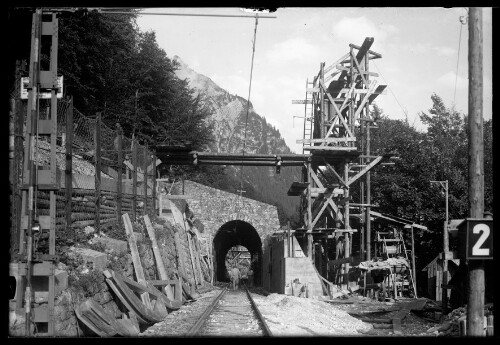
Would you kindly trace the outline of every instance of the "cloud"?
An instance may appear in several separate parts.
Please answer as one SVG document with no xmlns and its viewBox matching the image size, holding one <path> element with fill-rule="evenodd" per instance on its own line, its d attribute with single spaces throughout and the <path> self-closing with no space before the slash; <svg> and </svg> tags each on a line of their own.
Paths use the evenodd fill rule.
<svg viewBox="0 0 500 345">
<path fill-rule="evenodd" d="M 268 62 L 275 63 L 305 62 L 320 60 L 320 49 L 316 46 L 312 45 L 303 38 L 298 37 L 296 38 L 292 38 L 274 45 L 273 47 L 266 55 Z"/>
<path fill-rule="evenodd" d="M 349 43 L 360 44 L 363 42 L 366 37 L 375 37 L 378 43 L 385 40 L 390 36 L 396 33 L 398 30 L 395 26 L 388 24 L 382 24 L 378 25 L 363 16 L 355 18 L 347 17 L 342 18 L 341 20 L 333 25 L 332 33 L 337 39 L 341 39 L 349 41 Z"/>
<path fill-rule="evenodd" d="M 456 87 L 455 86 L 455 80 L 456 82 L 456 86 L 457 90 L 462 89 L 467 89 L 468 87 L 468 80 L 469 79 L 458 76 L 458 78 L 455 73 L 456 72 L 450 71 L 449 72 L 443 75 L 437 79 L 437 82 L 443 85 L 452 88 Z"/>
<path fill-rule="evenodd" d="M 433 47 L 432 49 L 436 51 L 438 55 L 446 57 L 454 56 L 456 54 L 456 50 L 452 48 L 446 47 Z"/>
</svg>

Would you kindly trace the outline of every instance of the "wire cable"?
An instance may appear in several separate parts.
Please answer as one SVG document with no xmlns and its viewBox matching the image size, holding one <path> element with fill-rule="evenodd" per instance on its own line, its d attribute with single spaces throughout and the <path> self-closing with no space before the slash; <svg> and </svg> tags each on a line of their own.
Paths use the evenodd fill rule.
<svg viewBox="0 0 500 345">
<path fill-rule="evenodd" d="M 384 81 L 387 85 L 387 86 L 391 92 L 391 93 L 398 104 L 401 108 L 403 112 L 404 113 L 406 118 L 408 118 L 408 114 L 406 110 L 403 107 L 397 98 L 392 89 L 389 85 L 385 78 L 380 71 L 380 70 L 376 64 L 375 61 L 372 61 L 372 62 L 375 66 L 376 67 L 378 72 Z"/>
<path fill-rule="evenodd" d="M 249 88 L 247 102 L 247 109 L 246 114 L 244 134 L 243 149 L 242 154 L 244 158 L 245 153 L 247 133 L 248 119 L 249 115 L 250 99 L 252 83 L 253 74 L 253 70 L 255 50 L 256 37 L 258 21 L 259 16 L 256 13 L 255 20 L 254 35 L 252 51 L 251 68 L 250 75 Z M 237 217 L 239 211 L 243 189 L 243 170 L 244 166 L 241 166 L 240 173 L 240 196 L 238 200 L 238 207 L 236 211 Z"/>
<path fill-rule="evenodd" d="M 457 81 L 458 77 L 459 62 L 460 52 L 461 42 L 462 28 L 467 22 L 467 16 L 460 16 L 459 19 L 460 24 L 461 22 L 460 29 L 459 39 L 458 46 L 457 60 L 456 71 L 456 76 L 455 80 L 454 91 L 453 106 L 455 106 L 456 94 Z"/>
</svg>

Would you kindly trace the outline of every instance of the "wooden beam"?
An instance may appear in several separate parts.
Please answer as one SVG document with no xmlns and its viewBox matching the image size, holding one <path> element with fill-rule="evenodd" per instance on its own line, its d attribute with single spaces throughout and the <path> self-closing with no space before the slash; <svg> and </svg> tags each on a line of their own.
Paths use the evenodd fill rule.
<svg viewBox="0 0 500 345">
<path fill-rule="evenodd" d="M 331 137 L 325 137 L 327 138 L 317 139 L 300 139 L 296 140 L 296 143 L 328 143 L 347 142 L 351 142 L 356 141 L 356 137 L 341 137 L 337 138 Z"/>
<path fill-rule="evenodd" d="M 122 214 L 122 216 L 127 236 L 128 243 L 131 250 L 132 259 L 136 276 L 139 283 L 145 286 L 146 282 L 143 269 L 141 264 L 139 252 L 137 246 L 136 240 L 131 222 L 128 213 Z M 141 293 L 141 299 L 148 309 L 152 309 L 151 302 L 147 293 Z"/>
<path fill-rule="evenodd" d="M 333 167 L 327 162 L 326 161 L 326 160 L 323 156 L 323 160 L 328 169 L 330 169 L 330 171 L 332 171 L 339 181 L 340 183 L 341 184 L 347 188 L 349 188 L 348 184 L 343 180 Z"/>
<path fill-rule="evenodd" d="M 307 147 L 303 147 L 304 150 L 318 150 L 337 151 L 353 151 L 357 150 L 357 147 L 353 146 L 349 147 L 339 146 L 326 146 L 320 145 L 322 146 L 315 146 Z"/>
<path fill-rule="evenodd" d="M 178 200 L 182 199 L 183 200 L 188 199 L 192 199 L 193 197 L 189 195 L 164 195 L 163 197 L 167 199 L 174 200 Z"/>
<path fill-rule="evenodd" d="M 164 280 L 169 279 L 165 268 L 163 262 L 158 246 L 156 239 L 155 232 L 152 225 L 148 215 L 144 215 L 143 217 L 147 231 L 149 237 L 152 243 L 152 246 L 158 271 L 161 279 Z M 173 300 L 174 298 L 174 294 L 169 284 L 165 288 L 165 292 L 168 297 Z"/>
<path fill-rule="evenodd" d="M 361 46 L 361 47 L 356 46 L 352 44 L 348 45 L 352 48 L 354 48 L 358 49 L 358 52 L 355 58 L 357 61 L 361 62 L 364 58 L 367 52 L 370 52 L 370 48 L 374 42 L 374 38 L 372 37 L 366 37 Z"/>
<path fill-rule="evenodd" d="M 378 164 L 384 157 L 385 156 L 378 156 L 378 157 L 368 164 L 364 169 L 359 172 L 354 176 L 352 178 L 348 180 L 347 185 L 351 186 L 350 185 L 357 180 L 362 176 L 368 172 Z"/>
<path fill-rule="evenodd" d="M 332 266 L 339 265 L 347 263 L 352 263 L 354 259 L 354 257 L 347 257 L 349 258 L 345 258 L 334 260 L 329 260 L 328 262 L 328 266 Z"/>
<path fill-rule="evenodd" d="M 368 92 L 363 99 L 361 103 L 358 107 L 355 113 L 354 118 L 357 119 L 357 118 L 364 107 L 364 106 L 369 99 L 376 86 L 376 82 L 373 82 L 370 86 Z"/>
<path fill-rule="evenodd" d="M 292 104 L 312 104 L 312 100 L 292 100 Z"/>
<path fill-rule="evenodd" d="M 364 85 L 368 85 L 368 83 L 366 79 L 364 74 L 363 73 L 364 70 L 362 70 L 357 59 L 354 55 L 352 51 L 352 49 L 350 53 L 352 57 L 359 74 L 361 77 L 363 81 Z M 352 78 L 355 80 L 356 80 L 356 78 Z"/>
<path fill-rule="evenodd" d="M 187 230 L 185 231 L 188 244 L 191 262 L 192 269 L 193 271 L 193 275 L 195 279 L 195 284 L 198 285 L 202 285 L 202 282 L 199 280 L 197 268 L 195 262 L 195 260 L 191 244 L 189 232 Z"/>
<path fill-rule="evenodd" d="M 375 57 L 378 58 L 382 58 L 382 55 L 378 53 L 368 49 L 367 51 Z M 349 48 L 350 47 L 360 50 L 361 48 L 360 46 L 353 44 L 349 44 Z"/>
<path fill-rule="evenodd" d="M 357 72 L 361 75 L 368 75 L 376 77 L 379 77 L 379 74 L 374 72 L 369 72 L 362 70 Z M 342 66 L 343 65 L 336 65 L 337 69 L 341 70 L 350 71 L 350 68 Z"/>
<path fill-rule="evenodd" d="M 160 286 L 173 285 L 178 283 L 178 280 L 175 280 L 167 279 L 165 280 L 147 280 L 148 283 L 154 286 Z"/>
<path fill-rule="evenodd" d="M 342 115 L 341 111 L 337 106 L 335 103 L 335 102 L 332 97 L 327 90 L 327 89 L 324 83 L 320 81 L 320 86 L 324 89 L 325 93 L 329 99 L 335 110 L 340 120 L 344 126 L 346 131 L 350 137 L 354 137 L 353 133 L 350 130 L 348 125 Z"/>
<path fill-rule="evenodd" d="M 349 55 L 349 53 L 347 53 L 344 55 L 332 64 L 326 68 L 324 70 L 325 75 L 327 73 L 331 70 L 335 68 L 340 62 L 346 59 Z"/>
</svg>

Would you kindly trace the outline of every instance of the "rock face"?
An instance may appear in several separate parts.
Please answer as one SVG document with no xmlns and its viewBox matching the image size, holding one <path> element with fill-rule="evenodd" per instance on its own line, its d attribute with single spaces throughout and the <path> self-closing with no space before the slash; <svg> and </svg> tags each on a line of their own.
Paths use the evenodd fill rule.
<svg viewBox="0 0 500 345">
<path fill-rule="evenodd" d="M 176 55 L 174 59 L 179 65 L 179 69 L 175 73 L 181 79 L 188 79 L 190 87 L 196 89 L 213 114 L 208 120 L 213 127 L 214 143 L 206 150 L 219 153 L 242 153 L 246 129 L 246 136 L 245 153 L 251 153 L 270 154 L 291 153 L 291 152 L 278 130 L 268 123 L 265 118 L 256 113 L 251 103 L 249 109 L 247 122 L 247 100 L 239 96 L 231 94 L 217 85 L 209 78 L 192 70 Z M 286 196 L 292 181 L 300 181 L 300 168 L 294 167 L 281 168 L 281 174 L 276 174 L 273 167 L 244 167 L 243 172 L 244 187 L 247 191 L 246 196 L 271 204 L 279 204 L 288 216 L 296 215 L 299 202 L 299 198 Z M 240 172 L 240 167 L 227 166 L 227 171 L 239 180 Z"/>
</svg>

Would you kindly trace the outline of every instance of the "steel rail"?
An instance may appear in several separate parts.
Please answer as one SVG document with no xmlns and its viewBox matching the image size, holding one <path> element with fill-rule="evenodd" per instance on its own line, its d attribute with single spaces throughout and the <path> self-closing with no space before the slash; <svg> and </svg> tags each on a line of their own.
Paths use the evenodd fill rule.
<svg viewBox="0 0 500 345">
<path fill-rule="evenodd" d="M 197 334 L 201 328 L 205 323 L 208 317 L 213 311 L 215 307 L 227 290 L 227 288 L 224 288 L 221 292 L 207 308 L 196 322 L 189 330 L 187 333 L 188 336 L 192 336 Z"/>
<path fill-rule="evenodd" d="M 256 313 L 264 329 L 264 336 L 267 337 L 272 337 L 272 333 L 269 328 L 265 320 L 257 306 L 250 293 L 246 285 L 244 283 L 243 285 L 245 288 L 245 290 L 254 310 Z"/>
</svg>

